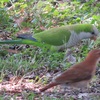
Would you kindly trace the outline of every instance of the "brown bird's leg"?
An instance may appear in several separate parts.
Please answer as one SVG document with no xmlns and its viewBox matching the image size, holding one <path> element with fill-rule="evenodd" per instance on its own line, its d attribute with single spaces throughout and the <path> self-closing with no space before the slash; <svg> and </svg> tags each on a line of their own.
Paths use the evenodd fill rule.
<svg viewBox="0 0 100 100">
<path fill-rule="evenodd" d="M 51 82 L 53 83 L 51 83 L 40 89 L 40 92 L 42 92 L 48 89 L 57 85 L 59 85 L 59 83 Z"/>
</svg>

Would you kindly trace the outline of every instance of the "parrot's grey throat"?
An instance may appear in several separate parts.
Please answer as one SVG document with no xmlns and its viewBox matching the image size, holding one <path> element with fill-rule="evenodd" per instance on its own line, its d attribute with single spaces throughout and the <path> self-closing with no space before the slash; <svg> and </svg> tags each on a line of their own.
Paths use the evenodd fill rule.
<svg viewBox="0 0 100 100">
<path fill-rule="evenodd" d="M 58 49 L 62 49 L 70 47 L 77 45 L 77 43 L 78 43 L 83 39 L 87 39 L 92 37 L 93 35 L 89 32 L 81 32 L 78 34 L 74 31 L 70 31 L 71 33 L 70 39 L 69 39 L 68 43 L 63 44 L 62 46 L 58 46 Z M 94 35 L 97 36 L 99 33 L 96 27 L 93 27 L 93 29 L 95 33 Z"/>
</svg>

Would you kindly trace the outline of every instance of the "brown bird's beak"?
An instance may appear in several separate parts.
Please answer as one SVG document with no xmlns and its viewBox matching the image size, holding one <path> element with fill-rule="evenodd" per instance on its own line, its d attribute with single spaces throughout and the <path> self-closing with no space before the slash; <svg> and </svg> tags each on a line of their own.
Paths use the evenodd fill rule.
<svg viewBox="0 0 100 100">
<path fill-rule="evenodd" d="M 90 38 L 90 39 L 95 41 L 97 38 L 97 36 L 94 36 Z"/>
</svg>

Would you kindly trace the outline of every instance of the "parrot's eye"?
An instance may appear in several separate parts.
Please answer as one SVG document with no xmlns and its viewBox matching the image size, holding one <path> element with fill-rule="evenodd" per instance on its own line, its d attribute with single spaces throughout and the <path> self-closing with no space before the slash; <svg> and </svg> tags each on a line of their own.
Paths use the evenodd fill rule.
<svg viewBox="0 0 100 100">
<path fill-rule="evenodd" d="M 90 33 L 94 35 L 95 33 L 94 32 Z"/>
</svg>

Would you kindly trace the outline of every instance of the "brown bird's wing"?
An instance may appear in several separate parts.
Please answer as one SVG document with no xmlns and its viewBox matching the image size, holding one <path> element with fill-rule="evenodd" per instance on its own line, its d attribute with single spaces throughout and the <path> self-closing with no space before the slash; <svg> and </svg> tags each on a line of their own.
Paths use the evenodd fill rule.
<svg viewBox="0 0 100 100">
<path fill-rule="evenodd" d="M 87 66 L 83 66 L 83 65 L 78 64 L 74 66 L 69 69 L 54 79 L 54 81 L 58 82 L 59 83 L 69 83 L 78 82 L 83 80 L 87 80 L 91 79 L 92 75 L 90 70 L 85 68 L 87 68 Z"/>
</svg>

